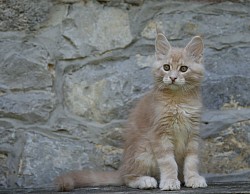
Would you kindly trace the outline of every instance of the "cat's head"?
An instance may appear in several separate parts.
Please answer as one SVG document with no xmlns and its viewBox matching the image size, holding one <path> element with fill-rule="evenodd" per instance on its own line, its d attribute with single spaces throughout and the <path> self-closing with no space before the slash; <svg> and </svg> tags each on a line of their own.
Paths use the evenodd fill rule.
<svg viewBox="0 0 250 194">
<path fill-rule="evenodd" d="M 155 43 L 155 49 L 156 61 L 154 65 L 153 70 L 156 82 L 156 88 L 161 89 L 180 90 L 187 91 L 195 87 L 200 85 L 203 78 L 204 68 L 202 64 L 203 58 L 203 42 L 201 37 L 197 36 L 193 37 L 191 41 L 187 44 L 185 48 L 176 48 L 171 46 L 169 42 L 165 36 L 162 32 L 158 32 Z"/>
</svg>

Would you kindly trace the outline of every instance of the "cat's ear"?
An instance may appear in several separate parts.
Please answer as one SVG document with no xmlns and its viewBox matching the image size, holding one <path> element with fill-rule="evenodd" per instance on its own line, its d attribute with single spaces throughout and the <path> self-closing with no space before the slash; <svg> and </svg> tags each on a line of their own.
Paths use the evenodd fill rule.
<svg viewBox="0 0 250 194">
<path fill-rule="evenodd" d="M 202 61 L 203 55 L 203 51 L 204 47 L 202 39 L 200 36 L 195 36 L 195 38 L 194 36 L 190 42 L 189 42 L 185 48 L 186 51 L 188 55 L 194 59 L 196 61 L 194 62 L 201 63 Z"/>
<path fill-rule="evenodd" d="M 158 60 L 163 59 L 163 57 L 167 55 L 171 48 L 171 46 L 169 42 L 165 36 L 162 32 L 158 30 L 156 39 L 155 44 L 155 51 L 156 57 Z"/>
</svg>

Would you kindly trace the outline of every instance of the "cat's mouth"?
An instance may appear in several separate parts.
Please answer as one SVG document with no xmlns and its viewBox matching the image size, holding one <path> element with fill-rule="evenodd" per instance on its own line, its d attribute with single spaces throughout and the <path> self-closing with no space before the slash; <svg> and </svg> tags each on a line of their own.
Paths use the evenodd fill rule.
<svg viewBox="0 0 250 194">
<path fill-rule="evenodd" d="M 172 81 L 172 82 L 165 83 L 167 88 L 171 89 L 172 90 L 177 90 L 182 88 L 185 83 L 181 82 Z"/>
<path fill-rule="evenodd" d="M 181 86 L 185 83 L 175 82 L 177 81 L 171 81 L 173 82 L 168 82 L 166 83 L 165 81 L 165 84 L 169 86 Z"/>
<path fill-rule="evenodd" d="M 177 84 L 175 83 L 171 83 L 168 85 L 168 89 L 169 88 L 172 90 L 176 90 L 180 88 L 181 87 Z"/>
<path fill-rule="evenodd" d="M 163 81 L 166 87 L 172 90 L 177 90 L 181 88 L 185 83 L 185 82 L 175 79 L 172 79 L 166 78 L 164 76 Z"/>
</svg>

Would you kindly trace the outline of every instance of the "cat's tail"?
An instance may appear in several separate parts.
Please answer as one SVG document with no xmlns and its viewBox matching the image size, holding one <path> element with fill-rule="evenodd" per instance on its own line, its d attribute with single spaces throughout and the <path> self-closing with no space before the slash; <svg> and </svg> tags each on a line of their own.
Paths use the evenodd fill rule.
<svg viewBox="0 0 250 194">
<path fill-rule="evenodd" d="M 73 171 L 60 176 L 55 179 L 55 181 L 56 187 L 58 191 L 69 191 L 75 189 L 73 188 L 78 188 L 88 186 L 103 186 L 107 185 L 114 186 L 120 186 L 124 184 L 119 171 L 105 172 L 99 172 L 84 170 L 82 171 Z"/>
</svg>

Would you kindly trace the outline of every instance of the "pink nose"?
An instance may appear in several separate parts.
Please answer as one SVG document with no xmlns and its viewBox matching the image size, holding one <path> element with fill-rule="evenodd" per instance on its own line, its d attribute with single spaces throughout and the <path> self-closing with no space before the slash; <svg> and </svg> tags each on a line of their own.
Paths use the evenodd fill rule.
<svg viewBox="0 0 250 194">
<path fill-rule="evenodd" d="M 171 82 L 176 82 L 174 81 L 178 78 L 176 77 L 171 77 L 169 78 L 173 81 Z"/>
</svg>

